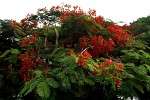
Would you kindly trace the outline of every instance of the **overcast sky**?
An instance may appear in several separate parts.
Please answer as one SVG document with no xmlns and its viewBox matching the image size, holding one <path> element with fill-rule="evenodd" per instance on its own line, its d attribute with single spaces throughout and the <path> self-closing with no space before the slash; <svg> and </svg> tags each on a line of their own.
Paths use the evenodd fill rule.
<svg viewBox="0 0 150 100">
<path fill-rule="evenodd" d="M 149 15 L 150 15 L 150 0 L 0 0 L 0 19 L 13 19 L 19 21 L 23 18 L 29 13 L 36 13 L 37 9 L 46 7 L 49 8 L 52 6 L 61 5 L 61 3 L 75 5 L 79 5 L 82 9 L 86 10 L 85 11 L 89 9 L 89 8 L 94 9 L 97 11 L 97 15 L 100 15 L 104 17 L 105 18 L 111 19 L 112 21 L 117 22 L 122 21 L 128 23 L 134 21 L 138 18 L 141 17 L 145 17 Z"/>
</svg>

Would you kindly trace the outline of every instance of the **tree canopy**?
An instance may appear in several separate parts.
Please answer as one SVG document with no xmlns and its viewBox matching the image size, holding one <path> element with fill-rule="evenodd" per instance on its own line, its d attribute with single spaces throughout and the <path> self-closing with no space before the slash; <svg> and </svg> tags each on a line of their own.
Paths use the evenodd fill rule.
<svg viewBox="0 0 150 100">
<path fill-rule="evenodd" d="M 150 87 L 150 58 L 149 35 L 149 16 L 146 18 L 140 18 L 129 25 L 120 26 L 112 21 L 105 20 L 102 16 L 96 16 L 96 11 L 91 9 L 87 12 L 84 12 L 80 7 L 76 6 L 70 7 L 72 6 L 67 4 L 61 7 L 59 6 L 54 6 L 49 9 L 46 8 L 38 9 L 37 14 L 29 14 L 19 22 L 12 20 L 0 20 L 0 37 L 1 41 L 0 61 L 0 99 L 19 99 L 17 98 L 26 99 L 53 100 L 85 100 L 89 99 L 98 100 L 100 98 L 104 100 L 118 100 L 136 97 L 145 100 L 149 99 Z"/>
</svg>

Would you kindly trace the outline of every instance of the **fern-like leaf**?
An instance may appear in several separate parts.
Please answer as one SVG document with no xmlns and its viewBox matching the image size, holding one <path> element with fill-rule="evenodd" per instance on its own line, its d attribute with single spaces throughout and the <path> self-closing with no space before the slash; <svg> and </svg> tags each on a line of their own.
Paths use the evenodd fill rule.
<svg viewBox="0 0 150 100">
<path fill-rule="evenodd" d="M 47 84 L 54 88 L 58 88 L 59 86 L 56 80 L 52 78 L 46 78 L 46 80 Z"/>
<path fill-rule="evenodd" d="M 39 96 L 43 98 L 48 98 L 50 94 L 50 89 L 47 83 L 45 82 L 40 82 L 37 86 L 36 90 Z"/>
<path fill-rule="evenodd" d="M 35 83 L 35 78 L 31 79 L 30 81 L 26 82 L 23 88 L 20 92 L 19 95 L 25 94 L 26 95 L 35 88 L 35 84 L 31 84 L 34 83 Z"/>
<path fill-rule="evenodd" d="M 62 86 L 66 89 L 71 89 L 71 83 L 69 78 L 67 77 L 63 79 L 62 82 Z"/>
</svg>

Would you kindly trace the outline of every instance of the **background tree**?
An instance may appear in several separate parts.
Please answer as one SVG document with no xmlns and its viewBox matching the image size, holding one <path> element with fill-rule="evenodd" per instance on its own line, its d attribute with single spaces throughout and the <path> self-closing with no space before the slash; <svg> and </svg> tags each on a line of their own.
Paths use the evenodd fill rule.
<svg viewBox="0 0 150 100">
<path fill-rule="evenodd" d="M 149 39 L 150 35 L 150 16 L 146 16 L 148 17 L 142 17 L 138 19 L 138 20 L 131 23 L 132 26 L 133 24 L 134 29 L 132 31 L 133 34 L 136 35 L 136 38 L 142 41 L 149 46 L 150 46 L 149 42 L 150 44 L 150 37 Z"/>
</svg>

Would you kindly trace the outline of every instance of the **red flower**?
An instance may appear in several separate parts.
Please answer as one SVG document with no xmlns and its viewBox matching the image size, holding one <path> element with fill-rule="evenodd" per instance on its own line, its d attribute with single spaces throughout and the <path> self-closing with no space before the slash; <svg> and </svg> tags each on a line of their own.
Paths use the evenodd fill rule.
<svg viewBox="0 0 150 100">
<path fill-rule="evenodd" d="M 123 69 L 123 67 L 121 63 L 118 63 L 114 62 L 114 65 L 118 67 L 117 73 L 120 74 L 122 73 Z"/>
<path fill-rule="evenodd" d="M 65 22 L 70 15 L 71 15 L 69 11 L 65 11 L 65 13 L 64 11 L 60 17 L 61 21 L 64 22 Z"/>
<path fill-rule="evenodd" d="M 111 35 L 113 39 L 114 41 L 115 39 L 116 44 L 123 45 L 127 43 L 128 38 L 132 37 L 122 28 L 118 25 L 111 24 L 111 26 L 110 24 L 107 28 L 107 30 Z"/>
<path fill-rule="evenodd" d="M 34 22 L 32 26 L 35 28 L 38 26 L 38 22 L 35 22 L 35 24 Z"/>
<path fill-rule="evenodd" d="M 36 61 L 36 63 L 41 65 L 42 63 L 42 59 L 41 58 L 37 58 Z"/>
<path fill-rule="evenodd" d="M 100 58 L 99 57 L 100 54 L 104 54 L 106 56 L 109 52 L 113 52 L 115 46 L 116 46 L 113 40 L 110 38 L 108 40 L 104 40 L 102 36 L 94 36 L 90 39 L 84 36 L 84 37 L 81 38 L 80 43 L 80 49 L 82 50 L 88 47 L 92 47 L 91 48 L 89 51 L 91 53 L 92 57 L 96 58 Z"/>
<path fill-rule="evenodd" d="M 96 10 L 94 9 L 89 9 L 88 14 L 91 16 L 96 16 Z"/>
<path fill-rule="evenodd" d="M 10 69 L 11 71 L 13 64 L 9 64 L 8 67 L 9 71 Z"/>
<path fill-rule="evenodd" d="M 33 53 L 32 55 L 30 51 L 30 53 L 28 52 L 24 52 L 24 54 L 20 54 L 18 57 L 18 60 L 19 58 L 22 62 L 21 63 L 21 69 L 19 70 L 19 74 L 22 79 L 23 77 L 24 82 L 26 82 L 32 78 L 33 76 L 33 75 L 30 71 L 35 68 L 36 68 L 36 64 L 37 64 L 35 61 L 35 57 Z"/>
<path fill-rule="evenodd" d="M 34 36 L 30 36 L 29 38 L 30 42 L 36 43 L 37 42 L 37 38 Z"/>
<path fill-rule="evenodd" d="M 105 27 L 105 21 L 103 17 L 102 16 L 99 16 L 95 17 L 94 21 L 95 20 L 97 24 L 102 25 L 100 26 Z"/>
<path fill-rule="evenodd" d="M 51 69 L 49 66 L 45 66 L 43 69 L 43 71 L 47 71 L 45 70 Z"/>
<path fill-rule="evenodd" d="M 120 80 L 122 79 L 115 79 L 115 82 L 117 86 L 120 86 L 122 81 Z"/>
<path fill-rule="evenodd" d="M 121 69 L 122 71 L 123 67 L 121 63 L 115 63 L 117 62 L 113 63 L 120 69 Z"/>
<path fill-rule="evenodd" d="M 98 73 L 95 71 L 91 72 L 92 75 L 94 76 Z"/>
<path fill-rule="evenodd" d="M 24 52 L 24 54 L 20 54 L 18 57 L 19 59 L 23 61 L 24 60 L 28 57 L 29 52 Z"/>
<path fill-rule="evenodd" d="M 69 50 L 71 51 L 68 52 L 66 53 L 70 55 L 74 53 L 74 50 Z"/>
<path fill-rule="evenodd" d="M 101 63 L 102 68 L 103 67 L 107 67 L 111 65 L 112 65 L 112 60 L 111 59 L 107 59 L 107 60 Z"/>
<path fill-rule="evenodd" d="M 23 47 L 25 47 L 29 45 L 31 43 L 36 43 L 37 42 L 37 38 L 35 36 L 31 36 L 28 38 L 24 38 L 20 41 L 20 45 Z"/>
<path fill-rule="evenodd" d="M 89 41 L 91 39 L 87 38 L 89 37 L 83 36 L 80 41 L 80 50 L 83 50 L 88 47 Z"/>
<path fill-rule="evenodd" d="M 101 52 L 102 54 L 104 50 L 103 46 L 104 42 L 104 40 L 102 36 L 95 36 L 93 37 L 92 37 L 89 43 L 91 45 L 92 49 L 91 48 L 90 52 L 94 58 L 98 58 Z"/>
<path fill-rule="evenodd" d="M 83 67 L 87 64 L 88 60 L 86 59 L 91 58 L 92 58 L 91 54 L 86 51 L 83 52 L 83 53 L 79 55 L 78 66 L 82 66 Z"/>
</svg>

